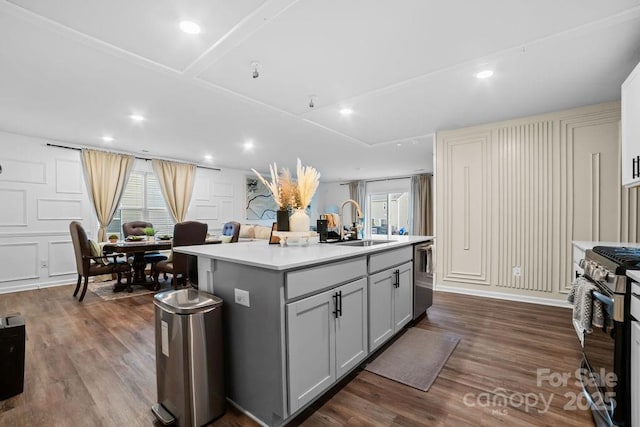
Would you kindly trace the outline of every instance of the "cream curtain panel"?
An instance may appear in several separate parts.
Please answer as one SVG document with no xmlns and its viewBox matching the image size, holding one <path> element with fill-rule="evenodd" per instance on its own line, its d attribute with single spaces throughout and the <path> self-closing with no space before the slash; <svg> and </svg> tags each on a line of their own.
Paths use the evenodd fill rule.
<svg viewBox="0 0 640 427">
<path fill-rule="evenodd" d="M 82 149 L 81 156 L 83 171 L 88 192 L 96 213 L 100 226 L 98 236 L 100 242 L 105 241 L 106 228 L 111 221 L 117 208 L 134 163 L 134 157 L 129 155 L 86 149 Z"/>
<path fill-rule="evenodd" d="M 158 179 L 162 193 L 172 216 L 175 222 L 179 223 L 184 221 L 192 195 L 195 178 L 196 168 L 194 164 L 179 163 L 163 160 L 154 159 L 152 162 L 153 169 Z"/>
<path fill-rule="evenodd" d="M 432 190 L 432 175 L 412 175 L 411 182 L 410 214 L 412 215 L 412 235 L 424 235 L 429 236 L 433 235 L 433 213 Z"/>
<path fill-rule="evenodd" d="M 349 187 L 350 198 L 358 203 L 364 216 L 365 215 L 366 203 L 366 182 L 362 180 L 357 181 L 353 181 L 348 183 Z M 357 222 L 357 212 L 355 206 L 351 205 L 351 218 L 352 222 Z"/>
</svg>

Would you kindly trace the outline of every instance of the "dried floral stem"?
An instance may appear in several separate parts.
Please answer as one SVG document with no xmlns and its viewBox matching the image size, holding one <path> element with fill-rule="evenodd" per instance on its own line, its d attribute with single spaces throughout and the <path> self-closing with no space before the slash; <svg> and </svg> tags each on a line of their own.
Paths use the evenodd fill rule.
<svg viewBox="0 0 640 427">
<path fill-rule="evenodd" d="M 297 208 L 306 208 L 310 203 L 319 184 L 319 179 L 320 175 L 315 168 L 308 166 L 302 166 L 300 159 L 297 159 L 297 185 L 298 189 L 297 194 L 298 195 L 297 202 Z"/>
<path fill-rule="evenodd" d="M 261 174 L 254 169 L 251 169 L 265 186 L 269 189 L 277 205 L 282 209 L 286 208 L 281 198 L 280 191 L 280 186 L 278 178 L 277 167 L 275 161 L 274 164 L 270 166 L 271 182 L 267 181 Z"/>
</svg>

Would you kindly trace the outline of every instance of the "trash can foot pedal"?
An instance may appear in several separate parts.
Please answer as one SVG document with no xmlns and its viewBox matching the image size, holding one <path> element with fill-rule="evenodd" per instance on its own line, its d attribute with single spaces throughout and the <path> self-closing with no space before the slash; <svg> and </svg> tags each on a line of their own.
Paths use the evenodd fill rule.
<svg viewBox="0 0 640 427">
<path fill-rule="evenodd" d="M 175 419 L 160 403 L 156 403 L 152 405 L 152 411 L 158 420 L 164 425 L 169 425 L 175 423 Z"/>
</svg>

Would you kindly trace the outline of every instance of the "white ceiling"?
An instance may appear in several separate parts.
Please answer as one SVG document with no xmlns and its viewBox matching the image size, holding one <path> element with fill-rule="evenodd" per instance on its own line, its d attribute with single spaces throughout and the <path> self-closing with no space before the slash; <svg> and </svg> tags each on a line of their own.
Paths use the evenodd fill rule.
<svg viewBox="0 0 640 427">
<path fill-rule="evenodd" d="M 0 129 L 78 145 L 91 146 L 151 156 L 191 161 L 205 165 L 204 155 L 214 155 L 213 167 L 267 170 L 269 162 L 294 168 L 296 157 L 317 168 L 325 181 L 401 176 L 432 171 L 433 134 L 437 131 L 620 99 L 619 86 L 640 58 L 640 0 L 449 0 L 445 1 L 333 0 L 233 0 L 135 0 L 0 0 Z M 177 28 L 182 19 L 197 21 L 204 31 L 198 35 L 186 35 Z M 473 75 L 486 67 L 496 71 L 492 79 L 478 80 Z M 148 118 L 141 124 L 133 124 L 128 116 L 136 112 Z M 251 62 L 258 61 L 260 78 L 252 78 Z M 355 111 L 347 118 L 337 112 L 347 106 Z M 247 153 L 242 146 L 251 139 L 256 147 Z M 116 141 L 104 143 L 102 135 L 112 135 Z M 310 95 L 315 95 L 314 108 L 309 108 Z"/>
</svg>

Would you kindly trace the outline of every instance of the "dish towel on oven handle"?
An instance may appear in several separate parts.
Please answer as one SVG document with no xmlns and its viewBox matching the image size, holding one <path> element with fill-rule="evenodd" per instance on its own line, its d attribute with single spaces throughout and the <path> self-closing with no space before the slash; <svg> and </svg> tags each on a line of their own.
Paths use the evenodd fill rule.
<svg viewBox="0 0 640 427">
<path fill-rule="evenodd" d="M 578 277 L 574 282 L 567 298 L 569 302 L 573 304 L 573 318 L 585 333 L 592 333 L 592 326 L 603 327 L 605 319 L 603 304 L 598 300 L 593 298 L 592 291 L 598 291 L 598 287 L 588 279 L 583 277 Z"/>
</svg>

